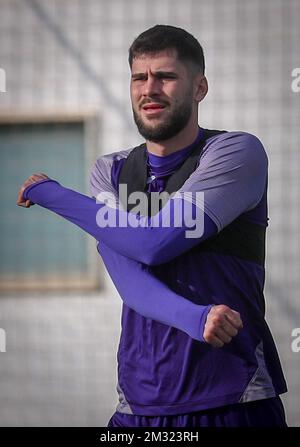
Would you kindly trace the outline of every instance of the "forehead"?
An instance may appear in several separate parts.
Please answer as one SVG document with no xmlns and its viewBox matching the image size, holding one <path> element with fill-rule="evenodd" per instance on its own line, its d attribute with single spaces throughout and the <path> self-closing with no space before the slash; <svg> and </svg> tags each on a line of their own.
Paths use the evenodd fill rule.
<svg viewBox="0 0 300 447">
<path fill-rule="evenodd" d="M 180 61 L 178 59 L 176 50 L 169 49 L 171 50 L 166 50 L 155 53 L 147 53 L 139 55 L 133 58 L 131 71 L 132 73 L 141 72 L 145 72 L 149 70 L 154 71 L 185 71 L 186 69 L 184 64 Z"/>
</svg>

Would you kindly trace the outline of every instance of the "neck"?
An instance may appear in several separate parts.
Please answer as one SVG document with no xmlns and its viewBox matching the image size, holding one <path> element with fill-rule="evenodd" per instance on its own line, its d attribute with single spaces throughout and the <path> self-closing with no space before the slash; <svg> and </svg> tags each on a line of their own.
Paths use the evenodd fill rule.
<svg viewBox="0 0 300 447">
<path fill-rule="evenodd" d="M 183 148 L 188 146 L 194 142 L 198 135 L 199 127 L 197 122 L 193 123 L 190 123 L 181 131 L 173 137 L 167 140 L 159 142 L 146 141 L 147 149 L 150 153 L 160 156 L 165 156 L 175 152 Z"/>
</svg>

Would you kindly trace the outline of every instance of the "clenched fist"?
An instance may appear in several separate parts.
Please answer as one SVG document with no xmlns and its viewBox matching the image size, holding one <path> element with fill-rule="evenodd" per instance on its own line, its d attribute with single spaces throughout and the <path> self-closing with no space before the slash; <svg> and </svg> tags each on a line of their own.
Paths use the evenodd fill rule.
<svg viewBox="0 0 300 447">
<path fill-rule="evenodd" d="M 17 199 L 17 205 L 20 206 L 28 208 L 34 204 L 29 200 L 24 201 L 23 195 L 25 188 L 31 184 L 38 182 L 42 180 L 49 179 L 49 178 L 46 174 L 40 173 L 38 174 L 34 174 L 29 177 L 23 184 L 19 191 Z"/>
<path fill-rule="evenodd" d="M 233 310 L 225 305 L 214 305 L 211 309 L 207 316 L 206 322 L 203 335 L 205 341 L 215 347 L 223 347 L 225 343 L 230 343 L 233 337 L 237 335 L 239 330 L 243 327 L 243 324 L 239 313 Z"/>
</svg>

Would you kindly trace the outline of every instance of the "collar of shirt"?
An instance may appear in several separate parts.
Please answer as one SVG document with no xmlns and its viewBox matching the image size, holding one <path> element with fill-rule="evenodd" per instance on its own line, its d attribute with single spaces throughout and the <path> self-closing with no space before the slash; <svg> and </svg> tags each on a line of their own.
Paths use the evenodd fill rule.
<svg viewBox="0 0 300 447">
<path fill-rule="evenodd" d="M 193 143 L 188 146 L 181 149 L 175 152 L 165 156 L 160 156 L 150 153 L 147 149 L 147 164 L 149 168 L 150 176 L 148 179 L 148 182 L 154 180 L 155 178 L 159 178 L 171 175 L 176 169 L 188 156 L 200 139 L 202 137 L 203 129 L 199 128 L 199 131 L 197 137 Z"/>
<path fill-rule="evenodd" d="M 168 155 L 164 156 L 158 156 L 151 153 L 147 150 L 147 163 L 149 175 L 147 180 L 148 188 L 148 192 L 162 192 L 165 187 L 165 183 L 170 175 L 174 173 L 178 167 L 182 164 L 198 143 L 202 136 L 204 130 L 200 127 L 197 137 L 193 143 L 188 146 Z"/>
</svg>

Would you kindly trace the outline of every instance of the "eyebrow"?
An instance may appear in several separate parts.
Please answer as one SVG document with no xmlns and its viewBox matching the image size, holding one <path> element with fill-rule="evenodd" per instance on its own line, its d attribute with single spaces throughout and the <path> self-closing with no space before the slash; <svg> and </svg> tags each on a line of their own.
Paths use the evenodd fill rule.
<svg viewBox="0 0 300 447">
<path fill-rule="evenodd" d="M 178 74 L 176 72 L 163 70 L 159 70 L 157 71 L 156 71 L 152 74 L 156 77 L 167 77 L 178 78 Z M 147 73 L 145 72 L 139 72 L 137 73 L 133 73 L 131 77 L 133 79 L 135 79 L 141 77 L 147 76 Z"/>
</svg>

